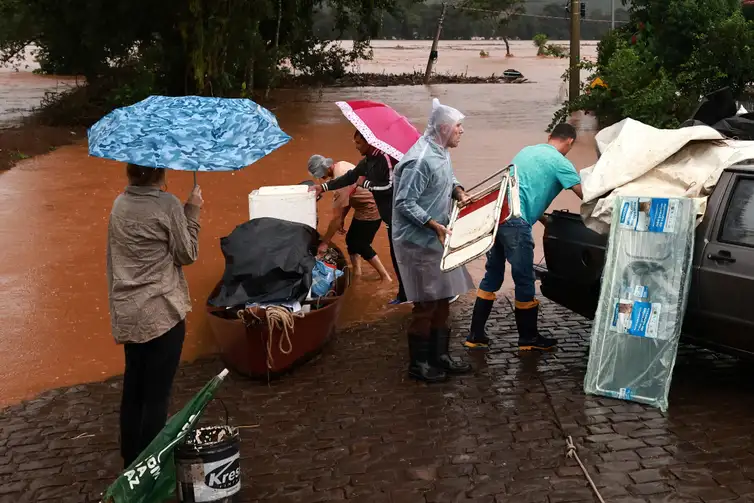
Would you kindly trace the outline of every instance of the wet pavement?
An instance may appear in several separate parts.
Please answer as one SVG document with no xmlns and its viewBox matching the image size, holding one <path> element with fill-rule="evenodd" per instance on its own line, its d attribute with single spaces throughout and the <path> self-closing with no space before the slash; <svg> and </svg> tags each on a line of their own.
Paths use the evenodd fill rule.
<svg viewBox="0 0 754 503">
<path fill-rule="evenodd" d="M 751 366 L 745 362 L 683 345 L 673 380 L 668 414 L 645 406 L 582 394 L 591 323 L 560 307 L 545 302 L 539 327 L 560 340 L 559 353 L 521 356 L 514 349 L 516 334 L 508 303 L 499 301 L 489 328 L 494 348 L 488 353 L 466 353 L 456 344 L 457 351 L 475 364 L 474 374 L 429 387 L 405 379 L 406 347 L 400 324 L 388 320 L 341 332 L 318 358 L 269 386 L 230 375 L 218 394 L 228 408 L 232 425 L 259 427 L 242 429 L 242 491 L 239 502 L 309 503 L 346 500 L 361 502 L 477 502 L 556 503 L 596 501 L 574 460 L 565 459 L 566 436 L 573 436 L 579 454 L 607 503 L 754 502 L 754 446 L 752 434 Z M 94 501 L 118 473 L 117 422 L 121 381 L 117 379 L 46 392 L 36 399 L 5 409 L 0 415 L 0 502 L 51 501 L 65 503 Z M 223 366 L 217 359 L 183 366 L 177 377 L 174 402 L 181 405 Z M 454 304 L 454 324 L 459 334 L 469 324 L 470 298 Z M 217 423 L 224 414 L 216 401 L 207 408 L 204 423 Z"/>
</svg>

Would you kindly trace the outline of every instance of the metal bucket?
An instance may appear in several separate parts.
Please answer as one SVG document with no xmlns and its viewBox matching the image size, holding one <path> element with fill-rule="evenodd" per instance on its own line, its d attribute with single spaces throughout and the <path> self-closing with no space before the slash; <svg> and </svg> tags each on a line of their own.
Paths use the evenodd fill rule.
<svg viewBox="0 0 754 503">
<path fill-rule="evenodd" d="M 241 486 L 240 453 L 240 439 L 238 429 L 233 426 L 210 426 L 197 429 L 191 434 L 186 442 L 178 447 L 175 452 L 175 462 L 178 485 L 177 489 L 178 501 L 185 503 L 211 502 L 216 503 L 232 503 L 236 494 L 240 492 Z"/>
</svg>

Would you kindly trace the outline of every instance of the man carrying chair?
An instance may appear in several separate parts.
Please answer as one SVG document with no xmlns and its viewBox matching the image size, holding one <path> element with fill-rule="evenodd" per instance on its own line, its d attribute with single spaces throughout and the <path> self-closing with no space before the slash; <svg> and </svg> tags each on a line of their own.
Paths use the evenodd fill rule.
<svg viewBox="0 0 754 503">
<path fill-rule="evenodd" d="M 534 248 L 532 226 L 535 221 L 546 223 L 542 215 L 562 189 L 571 189 L 582 199 L 581 180 L 574 166 L 565 156 L 570 152 L 577 135 L 573 126 L 563 123 L 554 128 L 547 143 L 527 147 L 521 150 L 513 159 L 520 201 L 520 218 L 511 218 L 499 226 L 494 246 L 487 255 L 486 273 L 479 287 L 473 313 L 471 327 L 464 346 L 470 349 L 483 349 L 489 347 L 489 339 L 485 331 L 485 325 L 491 313 L 497 292 L 503 285 L 506 260 L 510 265 L 515 287 L 515 317 L 519 338 L 519 349 L 523 351 L 554 349 L 557 344 L 555 340 L 541 336 L 537 329 L 537 323 L 539 302 L 535 299 Z"/>
</svg>

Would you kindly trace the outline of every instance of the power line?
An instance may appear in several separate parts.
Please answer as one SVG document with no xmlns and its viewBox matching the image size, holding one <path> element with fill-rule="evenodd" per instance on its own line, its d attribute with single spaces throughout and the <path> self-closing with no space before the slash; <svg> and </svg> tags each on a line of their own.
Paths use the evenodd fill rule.
<svg viewBox="0 0 754 503">
<path fill-rule="evenodd" d="M 526 17 L 544 19 L 564 20 L 568 20 L 571 18 L 565 17 L 520 13 L 521 14 L 514 13 L 510 13 L 503 11 L 495 11 L 491 10 L 460 6 L 452 6 L 454 9 L 493 14 L 499 15 L 502 14 L 507 14 L 511 17 Z M 585 22 L 611 23 L 612 21 L 608 19 L 601 19 L 584 18 L 580 19 Z M 625 24 L 627 21 L 616 21 L 616 24 Z"/>
<path fill-rule="evenodd" d="M 552 19 L 567 20 L 570 18 L 565 17 L 549 16 L 545 15 L 525 14 L 520 14 L 517 16 L 523 17 L 527 17 L 547 19 Z M 587 22 L 592 22 L 611 23 L 612 21 L 608 19 L 581 18 L 582 21 Z M 617 21 L 616 19 L 616 24 L 625 24 L 627 21 Z"/>
</svg>

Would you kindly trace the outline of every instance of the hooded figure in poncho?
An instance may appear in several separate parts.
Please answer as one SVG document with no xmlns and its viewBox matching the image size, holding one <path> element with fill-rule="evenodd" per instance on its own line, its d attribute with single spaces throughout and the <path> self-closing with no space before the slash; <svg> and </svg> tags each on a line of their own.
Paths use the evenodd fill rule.
<svg viewBox="0 0 754 503">
<path fill-rule="evenodd" d="M 450 299 L 474 288 L 473 281 L 464 266 L 449 272 L 443 272 L 440 267 L 445 240 L 449 238 L 447 229 L 453 204 L 468 202 L 468 196 L 454 175 L 449 150 L 458 146 L 462 137 L 464 115 L 456 109 L 441 104 L 434 98 L 432 113 L 425 133 L 405 155 L 394 171 L 393 233 L 392 238 L 398 265 L 408 300 L 414 303 L 412 319 L 408 334 L 410 358 L 409 376 L 427 382 L 443 381 L 448 374 L 466 373 L 472 369 L 470 365 L 453 359 L 448 353 L 450 333 L 448 321 Z"/>
</svg>

